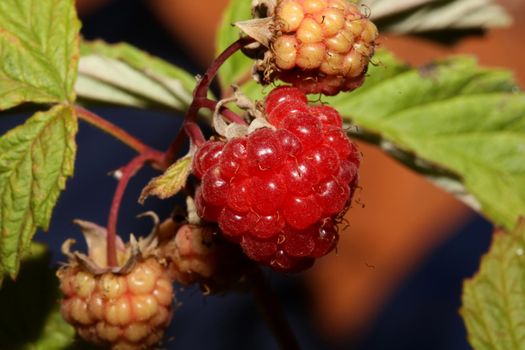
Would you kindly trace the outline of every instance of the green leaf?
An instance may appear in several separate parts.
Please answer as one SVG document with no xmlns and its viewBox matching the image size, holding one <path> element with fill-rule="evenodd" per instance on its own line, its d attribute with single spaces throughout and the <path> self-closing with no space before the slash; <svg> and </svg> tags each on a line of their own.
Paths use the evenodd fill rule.
<svg viewBox="0 0 525 350">
<path fill-rule="evenodd" d="M 72 102 L 75 98 L 73 87 L 76 77 L 76 73 L 79 54 L 79 35 L 80 23 L 77 18 L 73 0 L 56 1 L 2 0 L 0 4 L 0 110 L 4 110 L 25 102 L 35 102 L 42 103 L 66 101 Z"/>
<path fill-rule="evenodd" d="M 73 344 L 74 340 L 74 329 L 62 319 L 57 301 L 59 297 L 57 280 L 53 271 L 48 268 L 50 255 L 46 248 L 40 244 L 32 244 L 31 248 L 22 261 L 20 274 L 16 282 L 7 280 L 0 291 L 0 342 L 0 349 L 26 350 L 40 350 L 64 349 Z"/>
<path fill-rule="evenodd" d="M 90 43 L 83 43 L 81 47 L 81 57 L 79 67 L 79 76 L 75 89 L 79 97 L 91 101 L 124 105 L 143 108 L 158 105 L 178 110 L 184 110 L 192 100 L 192 91 L 195 85 L 195 79 L 185 71 L 167 62 L 152 56 L 130 45 L 124 43 L 112 45 L 107 44 L 101 41 L 97 41 Z"/>
<path fill-rule="evenodd" d="M 355 93 L 328 98 L 341 113 L 361 127 L 356 136 L 361 133 L 378 144 L 385 150 L 408 165 L 428 175 L 442 175 L 449 181 L 445 187 L 462 185 L 475 197 L 476 201 L 467 201 L 497 224 L 509 227 L 516 221 L 517 217 L 525 213 L 525 95 L 519 93 L 510 73 L 502 70 L 480 68 L 472 58 L 456 57 L 420 68 L 407 70 L 394 63 L 392 67 L 381 64 L 370 69 L 370 80 Z"/>
<path fill-rule="evenodd" d="M 503 7 L 493 0 L 399 0 L 395 1 L 387 0 L 363 0 L 359 2 L 367 7 L 371 19 L 377 23 L 381 31 L 386 31 L 406 34 L 447 29 L 469 29 L 508 26 L 511 21 L 510 16 Z"/>
<path fill-rule="evenodd" d="M 239 38 L 239 30 L 231 24 L 238 21 L 251 19 L 251 1 L 241 0 L 231 0 L 223 15 L 218 31 L 216 39 L 216 54 L 218 55 L 224 51 L 227 47 Z M 218 74 L 220 84 L 223 91 L 233 84 L 239 84 L 239 81 L 243 80 L 247 77 L 250 77 L 251 68 L 253 61 L 240 52 L 237 52 L 228 59 L 220 68 Z"/>
<path fill-rule="evenodd" d="M 166 170 L 162 175 L 152 179 L 143 190 L 140 197 L 139 202 L 143 202 L 149 195 L 154 195 L 162 199 L 165 199 L 173 196 L 179 192 L 185 185 L 188 177 L 191 171 L 191 167 L 193 156 L 188 155 L 179 159 Z"/>
<path fill-rule="evenodd" d="M 479 271 L 472 279 L 465 281 L 463 289 L 461 314 L 467 327 L 469 342 L 475 350 L 513 350 L 525 348 L 525 221 L 521 219 L 515 229 L 509 232 L 497 231 L 495 232 L 490 250 L 482 259 Z"/>
<path fill-rule="evenodd" d="M 36 113 L 22 125 L 11 130 L 0 138 L 0 276 L 7 272 L 14 278 L 17 273 L 21 256 L 30 246 L 31 239 L 37 227 L 47 229 L 53 208 L 57 200 L 61 190 L 65 188 L 66 179 L 73 174 L 74 162 L 76 150 L 75 137 L 77 130 L 77 123 L 74 111 L 70 106 L 57 105 L 48 111 Z"/>
</svg>

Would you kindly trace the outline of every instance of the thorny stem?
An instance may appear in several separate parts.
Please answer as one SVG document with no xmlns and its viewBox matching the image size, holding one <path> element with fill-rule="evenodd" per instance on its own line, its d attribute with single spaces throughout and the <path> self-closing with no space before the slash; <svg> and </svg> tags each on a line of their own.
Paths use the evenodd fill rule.
<svg viewBox="0 0 525 350">
<path fill-rule="evenodd" d="M 262 270 L 257 265 L 253 265 L 247 275 L 248 280 L 252 293 L 257 304 L 258 308 L 277 341 L 281 350 L 300 350 L 300 347 L 289 324 L 286 319 L 281 304 L 277 298 Z"/>
<path fill-rule="evenodd" d="M 165 163 L 169 164 L 173 162 L 177 153 L 187 139 L 187 135 L 185 133 L 185 124 L 189 122 L 195 122 L 197 118 L 199 109 L 203 107 L 210 108 L 211 105 L 206 97 L 211 83 L 216 75 L 219 69 L 230 56 L 250 43 L 254 42 L 254 39 L 249 37 L 245 37 L 237 40 L 224 50 L 211 64 L 207 71 L 200 79 L 193 93 L 193 100 L 188 109 L 185 115 L 183 125 L 180 129 L 176 137 L 165 153 Z M 221 109 L 221 113 L 225 114 L 226 118 L 242 119 L 231 112 L 227 112 L 226 109 Z M 212 101 L 214 110 L 216 102 Z"/>
</svg>

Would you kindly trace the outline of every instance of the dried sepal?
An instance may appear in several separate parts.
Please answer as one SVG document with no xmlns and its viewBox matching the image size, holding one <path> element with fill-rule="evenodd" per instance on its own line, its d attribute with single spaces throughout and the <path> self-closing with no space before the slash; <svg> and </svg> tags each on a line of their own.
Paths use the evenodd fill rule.
<svg viewBox="0 0 525 350">
<path fill-rule="evenodd" d="M 247 96 L 243 93 L 237 85 L 231 85 L 234 92 L 233 97 L 234 95 L 236 106 L 243 110 L 247 113 L 249 117 L 254 118 L 262 117 L 263 115 L 257 107 L 256 103 L 255 103 Z"/>
<path fill-rule="evenodd" d="M 276 130 L 275 126 L 269 123 L 267 119 L 260 117 L 262 118 L 257 118 L 253 120 L 250 124 L 248 128 L 248 134 L 250 134 L 259 129 L 264 128 L 268 128 L 274 130 Z"/>
<path fill-rule="evenodd" d="M 227 123 L 220 112 L 220 109 L 229 102 L 233 102 L 237 99 L 234 97 L 230 97 L 220 100 L 217 104 L 213 115 L 212 124 L 214 129 L 217 134 L 227 139 L 238 136 L 242 136 L 246 134 L 247 130 L 246 126 L 235 123 Z"/>
<path fill-rule="evenodd" d="M 232 85 L 234 93 L 231 97 L 220 100 L 217 104 L 213 116 L 213 122 L 212 122 L 215 132 L 227 140 L 245 136 L 259 128 L 264 127 L 275 129 L 271 124 L 267 122 L 266 118 L 254 102 L 245 95 L 236 85 Z M 245 111 L 252 120 L 248 126 L 236 123 L 227 123 L 224 119 L 220 112 L 221 108 L 228 103 L 234 103 L 239 108 Z"/>
<path fill-rule="evenodd" d="M 87 254 L 77 251 L 72 251 L 72 245 L 77 242 L 73 239 L 67 239 L 62 245 L 62 252 L 68 259 L 70 264 L 78 265 L 83 269 L 96 276 L 110 272 L 114 274 L 126 274 L 130 272 L 138 262 L 157 254 L 158 239 L 156 237 L 158 230 L 159 221 L 157 216 L 153 212 L 149 212 L 142 215 L 154 216 L 154 228 L 148 237 L 136 239 L 131 233 L 129 242 L 125 245 L 119 236 L 116 237 L 117 260 L 118 266 L 108 266 L 107 257 L 107 229 L 91 222 L 82 220 L 74 220 L 74 223 L 79 226 L 86 241 L 87 247 Z"/>
<path fill-rule="evenodd" d="M 142 213 L 137 216 L 139 218 L 147 217 L 151 218 L 153 222 L 153 226 L 150 232 L 147 236 L 139 238 L 138 244 L 140 251 L 146 254 L 153 252 L 158 247 L 159 241 L 160 223 L 160 219 L 156 213 L 152 211 L 148 211 L 143 213 Z M 135 239 L 135 237 L 132 238 Z"/>
<path fill-rule="evenodd" d="M 240 29 L 243 33 L 250 37 L 254 39 L 259 43 L 268 48 L 270 47 L 270 40 L 274 35 L 271 29 L 271 24 L 273 23 L 273 19 L 270 17 L 265 18 L 258 18 L 242 21 L 235 22 L 234 25 Z"/>
</svg>

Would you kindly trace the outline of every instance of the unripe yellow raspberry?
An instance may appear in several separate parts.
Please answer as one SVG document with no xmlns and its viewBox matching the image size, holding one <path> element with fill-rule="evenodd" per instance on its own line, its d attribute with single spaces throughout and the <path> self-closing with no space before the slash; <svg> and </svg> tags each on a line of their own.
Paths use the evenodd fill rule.
<svg viewBox="0 0 525 350">
<path fill-rule="evenodd" d="M 79 336 L 90 342 L 116 349 L 148 349 L 153 347 L 162 339 L 164 332 L 171 318 L 174 293 L 171 280 L 166 271 L 156 258 L 151 257 L 138 262 L 129 273 L 115 274 L 111 272 L 106 272 L 100 275 L 95 275 L 85 269 L 78 264 L 73 263 L 60 269 L 57 274 L 60 280 L 60 287 L 64 297 L 61 307 L 61 312 L 65 320 L 75 327 Z"/>
<path fill-rule="evenodd" d="M 261 33 L 272 32 L 272 37 L 261 40 L 255 35 L 255 39 L 267 46 L 263 59 L 257 59 L 255 67 L 257 79 L 263 83 L 271 83 L 276 78 L 290 83 L 307 93 L 323 93 L 327 95 L 334 95 L 341 91 L 350 91 L 360 86 L 363 82 L 370 59 L 374 53 L 378 32 L 376 27 L 360 10 L 356 4 L 343 0 L 277 0 L 275 10 L 265 15 L 273 19 Z M 249 36 L 254 33 L 253 28 L 249 32 L 245 31 Z M 237 26 L 244 28 L 242 22 Z M 261 58 L 261 52 L 256 54 Z"/>
<path fill-rule="evenodd" d="M 170 276 L 174 281 L 184 285 L 198 283 L 206 293 L 222 293 L 228 290 L 242 288 L 241 284 L 242 276 L 244 272 L 242 268 L 245 258 L 237 247 L 217 237 L 215 229 L 211 226 L 206 226 L 194 224 L 187 224 L 177 225 L 169 218 L 161 226 L 161 230 L 165 229 L 170 226 L 176 229 L 176 235 L 167 242 L 160 245 L 160 254 L 167 262 Z"/>
</svg>

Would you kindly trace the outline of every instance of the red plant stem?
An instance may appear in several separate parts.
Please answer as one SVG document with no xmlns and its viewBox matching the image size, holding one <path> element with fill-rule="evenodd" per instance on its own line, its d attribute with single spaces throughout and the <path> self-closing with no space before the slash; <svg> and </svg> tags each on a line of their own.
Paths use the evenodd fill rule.
<svg viewBox="0 0 525 350">
<path fill-rule="evenodd" d="M 165 154 L 165 164 L 171 164 L 174 160 L 176 155 L 186 140 L 187 136 L 184 131 L 186 131 L 185 124 L 189 122 L 195 122 L 197 118 L 199 109 L 203 107 L 211 106 L 207 98 L 207 94 L 211 83 L 220 68 L 228 58 L 236 52 L 254 41 L 254 39 L 248 37 L 244 37 L 237 40 L 224 50 L 211 64 L 207 71 L 200 79 L 193 92 L 193 96 L 194 98 L 185 115 L 183 125 L 180 129 L 176 137 L 169 147 Z M 242 119 L 239 117 L 233 116 L 232 113 L 226 112 L 226 118 Z M 213 109 L 215 109 L 216 102 L 212 101 L 210 102 L 214 103 Z"/>
<path fill-rule="evenodd" d="M 228 47 L 218 56 L 215 59 L 211 64 L 206 73 L 202 77 L 194 91 L 194 97 L 199 98 L 206 98 L 209 87 L 218 70 L 227 59 L 236 52 L 241 49 L 245 46 L 256 41 L 252 38 L 248 37 L 244 37 L 239 39 L 233 43 Z"/>
<path fill-rule="evenodd" d="M 285 317 L 281 304 L 273 291 L 271 286 L 260 267 L 254 265 L 247 274 L 248 282 L 255 300 L 258 308 L 279 345 L 280 349 L 285 350 L 300 350 L 300 347 L 290 326 Z"/>
<path fill-rule="evenodd" d="M 150 147 L 122 129 L 112 123 L 92 112 L 75 104 L 74 108 L 78 118 L 108 133 L 139 153 L 139 155 L 134 158 L 125 166 L 120 169 L 121 175 L 112 202 L 110 209 L 107 228 L 107 259 L 109 267 L 114 267 L 118 266 L 116 246 L 116 230 L 119 208 L 126 188 L 130 179 L 137 171 L 141 169 L 146 162 L 151 162 L 153 166 L 161 170 L 166 169 L 167 165 L 164 161 L 165 159 L 164 154 Z"/>
<path fill-rule="evenodd" d="M 203 144 L 206 141 L 201 129 L 198 125 L 192 122 L 186 122 L 184 125 L 185 130 L 185 134 L 188 135 L 191 141 L 194 145 L 199 146 Z"/>
<path fill-rule="evenodd" d="M 147 161 L 155 161 L 158 157 L 158 152 L 146 152 L 138 155 L 134 158 L 126 165 L 118 170 L 121 174 L 119 180 L 112 202 L 109 214 L 107 229 L 107 254 L 108 264 L 110 267 L 114 267 L 118 266 L 116 247 L 117 227 L 118 214 L 123 196 L 130 179 L 134 176 L 137 171 L 140 170 Z"/>
<path fill-rule="evenodd" d="M 224 106 L 220 108 L 219 112 L 231 122 L 237 123 L 243 125 L 248 125 L 248 123 L 241 117 L 229 109 Z M 218 102 L 208 99 L 197 99 L 199 100 L 195 102 L 199 104 L 199 106 L 203 108 L 207 108 L 213 111 L 215 110 L 218 103 Z"/>
<path fill-rule="evenodd" d="M 78 118 L 100 129 L 113 136 L 125 144 L 139 153 L 143 153 L 147 152 L 151 150 L 151 148 L 133 136 L 122 129 L 103 118 L 88 110 L 84 108 L 79 106 L 74 106 Z"/>
</svg>

